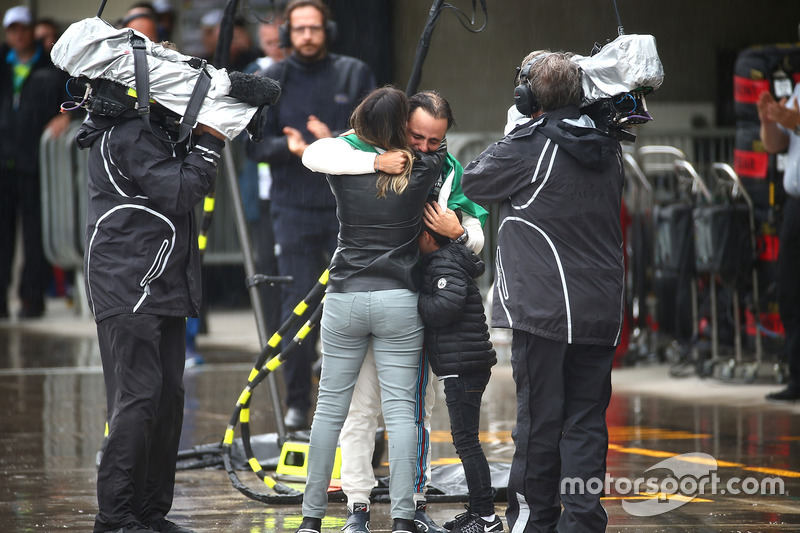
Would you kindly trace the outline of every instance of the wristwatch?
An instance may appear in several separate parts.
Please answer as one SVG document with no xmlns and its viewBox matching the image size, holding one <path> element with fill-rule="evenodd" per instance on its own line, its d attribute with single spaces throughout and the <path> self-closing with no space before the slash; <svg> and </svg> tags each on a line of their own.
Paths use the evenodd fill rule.
<svg viewBox="0 0 800 533">
<path fill-rule="evenodd" d="M 468 234 L 467 229 L 462 226 L 463 232 L 460 236 L 456 238 L 453 242 L 459 244 L 463 243 L 467 240 L 468 236 Z"/>
</svg>

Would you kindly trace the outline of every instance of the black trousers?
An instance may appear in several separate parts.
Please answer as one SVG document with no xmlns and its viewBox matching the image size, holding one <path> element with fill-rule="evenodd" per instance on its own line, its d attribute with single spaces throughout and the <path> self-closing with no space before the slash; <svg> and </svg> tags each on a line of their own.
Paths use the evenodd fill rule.
<svg viewBox="0 0 800 533">
<path fill-rule="evenodd" d="M 301 209 L 272 202 L 271 209 L 273 228 L 277 251 L 276 255 L 279 275 L 293 277 L 293 282 L 281 286 L 282 311 L 280 320 L 284 321 L 291 316 L 292 312 L 314 286 L 328 265 L 337 245 L 338 225 L 335 209 Z M 296 347 L 291 356 L 281 365 L 286 386 L 286 406 L 306 410 L 312 407 L 311 392 L 312 364 L 317 357 L 316 346 L 319 328 L 314 328 L 303 343 Z M 304 323 L 304 319 L 296 324 L 285 337 L 284 346 Z"/>
<path fill-rule="evenodd" d="M 6 295 L 12 278 L 12 269 L 17 233 L 17 218 L 21 218 L 24 261 L 19 288 L 19 297 L 25 310 L 36 314 L 43 311 L 45 287 L 48 279 L 48 265 L 43 250 L 41 205 L 40 178 L 39 174 L 15 172 L 0 165 L 0 296 L 0 311 L 7 311 Z"/>
<path fill-rule="evenodd" d="M 608 438 L 605 415 L 611 396 L 611 370 L 615 348 L 611 346 L 577 345 L 553 341 L 519 330 L 513 330 L 511 362 L 517 393 L 517 423 L 512 435 L 516 446 L 508 482 L 508 507 L 506 515 L 510 530 L 527 533 L 560 531 L 565 533 L 604 532 L 607 524 L 607 515 L 600 502 L 601 493 L 561 491 L 564 478 L 605 481 Z"/>
<path fill-rule="evenodd" d="M 444 392 L 450 418 L 451 432 L 456 450 L 463 466 L 468 489 L 469 510 L 481 516 L 488 516 L 494 514 L 494 491 L 491 485 L 491 477 L 488 462 L 479 441 L 480 419 L 480 412 L 482 397 L 490 377 L 490 371 L 444 378 Z"/>
<path fill-rule="evenodd" d="M 177 455 L 183 418 L 184 397 L 183 376 L 185 361 L 185 318 L 141 314 L 121 314 L 99 321 L 97 328 L 107 394 L 109 433 L 98 471 L 97 492 L 99 511 L 95 520 L 94 533 L 113 531 L 133 521 L 149 524 L 165 516 L 172 507 Z"/>
<path fill-rule="evenodd" d="M 257 270 L 260 275 L 278 276 L 278 267 L 275 255 L 275 238 L 272 224 L 270 200 L 262 200 L 258 201 L 259 209 L 259 217 L 257 225 L 257 238 L 256 242 L 257 248 Z M 280 285 L 261 284 L 260 289 L 261 303 L 266 327 L 270 336 L 276 332 L 281 324 L 281 290 Z"/>
<path fill-rule="evenodd" d="M 789 386 L 796 389 L 800 390 L 800 199 L 787 196 L 783 209 L 783 219 L 779 239 L 780 244 L 778 262 L 779 311 L 785 332 L 785 346 L 786 358 L 789 368 Z"/>
</svg>

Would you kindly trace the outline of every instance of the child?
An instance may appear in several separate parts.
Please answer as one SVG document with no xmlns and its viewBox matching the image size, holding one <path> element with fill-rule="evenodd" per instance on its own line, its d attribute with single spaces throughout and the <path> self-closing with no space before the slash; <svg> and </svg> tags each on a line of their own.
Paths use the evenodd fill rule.
<svg viewBox="0 0 800 533">
<path fill-rule="evenodd" d="M 444 390 L 450 417 L 453 441 L 463 465 L 469 493 L 468 511 L 453 520 L 451 533 L 498 533 L 503 531 L 502 521 L 495 515 L 489 467 L 478 438 L 481 398 L 491 374 L 490 369 L 497 361 L 489 336 L 482 300 L 475 278 L 483 274 L 485 267 L 483 262 L 472 250 L 424 227 L 418 239 L 422 256 L 423 279 L 418 306 L 425 328 L 424 348 L 427 352 L 432 370 L 444 384 Z"/>
</svg>

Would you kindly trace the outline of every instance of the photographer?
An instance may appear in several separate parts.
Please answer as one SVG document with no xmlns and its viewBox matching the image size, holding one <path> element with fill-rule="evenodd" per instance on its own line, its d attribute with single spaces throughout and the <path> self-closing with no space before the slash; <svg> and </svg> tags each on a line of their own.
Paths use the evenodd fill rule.
<svg viewBox="0 0 800 533">
<path fill-rule="evenodd" d="M 140 118 L 114 118 L 90 115 L 76 135 L 79 148 L 89 148 L 88 206 L 84 271 L 88 301 L 96 320 L 107 395 L 109 437 L 98 469 L 97 488 L 99 508 L 93 532 L 130 532 L 192 533 L 165 518 L 172 505 L 178 447 L 183 417 L 183 382 L 186 316 L 196 316 L 201 302 L 200 265 L 194 207 L 212 190 L 224 141 L 224 135 L 201 124 L 185 143 L 172 144 L 162 139 L 172 133 L 165 125 L 167 116 L 152 111 L 151 129 Z"/>
<path fill-rule="evenodd" d="M 509 506 L 506 515 L 510 531 L 530 533 L 543 531 L 604 532 L 608 517 L 600 502 L 600 494 L 560 494 L 561 478 L 604 479 L 608 437 L 605 415 L 611 393 L 611 366 L 622 323 L 624 274 L 620 214 L 623 175 L 619 142 L 597 129 L 591 119 L 581 114 L 581 72 L 566 53 L 543 53 L 523 62 L 515 98 L 520 113 L 531 118 L 489 148 L 465 168 L 461 186 L 468 198 L 483 205 L 500 203 L 493 305 L 493 326 L 513 329 L 511 364 L 517 389 L 517 425 L 513 433 L 516 446 L 508 483 Z"/>
</svg>

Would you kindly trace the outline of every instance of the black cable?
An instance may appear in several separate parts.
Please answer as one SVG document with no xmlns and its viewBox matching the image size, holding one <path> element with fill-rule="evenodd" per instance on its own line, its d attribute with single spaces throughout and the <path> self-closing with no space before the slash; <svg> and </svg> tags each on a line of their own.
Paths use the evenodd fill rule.
<svg viewBox="0 0 800 533">
<path fill-rule="evenodd" d="M 412 71 L 405 91 L 408 96 L 416 93 L 420 81 L 422 70 L 422 66 L 426 58 L 432 34 L 437 21 L 442 12 L 446 8 L 455 11 L 459 21 L 469 32 L 476 33 L 482 31 L 486 26 L 488 22 L 488 13 L 485 0 L 481 0 L 481 4 L 485 19 L 484 23 L 479 29 L 473 29 L 469 26 L 474 26 L 476 7 L 475 0 L 472 1 L 473 7 L 473 15 L 470 19 L 463 11 L 448 3 L 446 5 L 443 0 L 434 0 L 417 46 Z"/>
</svg>

